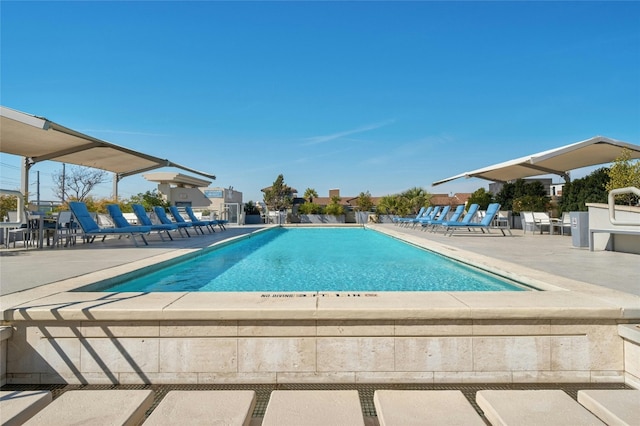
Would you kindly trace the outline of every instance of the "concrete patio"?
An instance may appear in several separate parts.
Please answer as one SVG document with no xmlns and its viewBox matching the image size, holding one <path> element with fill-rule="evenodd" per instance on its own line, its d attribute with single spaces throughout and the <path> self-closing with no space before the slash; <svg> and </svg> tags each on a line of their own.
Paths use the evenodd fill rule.
<svg viewBox="0 0 640 426">
<path fill-rule="evenodd" d="M 378 425 L 372 405 L 374 389 L 461 389 L 479 414 L 483 414 L 474 401 L 475 392 L 485 389 L 563 389 L 575 398 L 577 393 L 566 389 L 623 389 L 639 385 L 640 333 L 633 325 L 640 317 L 639 263 L 637 255 L 573 247 L 569 236 L 514 232 L 514 237 L 460 233 L 450 237 L 389 225 L 372 225 L 373 229 L 478 266 L 520 278 L 549 291 L 508 294 L 385 294 L 357 299 L 345 297 L 299 297 L 282 299 L 248 294 L 127 294 L 115 297 L 100 293 L 69 293 L 73 288 L 192 252 L 221 241 L 255 231 L 261 227 L 236 227 L 214 234 L 166 242 L 151 236 L 149 246 L 136 248 L 126 239 L 56 248 L 3 250 L 0 254 L 1 308 L 4 317 L 3 342 L 3 390 L 32 389 L 119 389 L 138 388 L 155 389 L 157 402 L 165 395 L 159 389 L 255 389 L 259 399 L 250 425 L 260 425 L 270 392 L 277 389 L 359 389 L 366 425 Z M 444 356 L 442 363 L 423 357 L 425 352 Z M 207 360 L 211 351 L 216 351 L 218 361 Z M 46 364 L 36 359 L 41 356 L 48 357 Z"/>
</svg>

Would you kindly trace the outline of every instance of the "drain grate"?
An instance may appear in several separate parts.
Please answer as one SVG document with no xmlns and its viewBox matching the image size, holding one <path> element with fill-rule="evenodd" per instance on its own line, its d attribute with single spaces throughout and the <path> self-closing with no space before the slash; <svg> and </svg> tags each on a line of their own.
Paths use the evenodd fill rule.
<svg viewBox="0 0 640 426">
<path fill-rule="evenodd" d="M 270 395 L 273 390 L 358 390 L 362 409 L 364 417 L 377 417 L 373 401 L 375 390 L 460 390 L 484 420 L 483 412 L 475 402 L 475 393 L 480 390 L 526 390 L 561 389 L 576 401 L 578 391 L 588 389 L 633 389 L 622 383 L 552 383 L 550 384 L 256 384 L 203 384 L 181 385 L 33 385 L 21 385 L 15 384 L 1 386 L 0 391 L 47 390 L 51 391 L 54 400 L 67 391 L 75 390 L 148 389 L 153 390 L 155 395 L 153 405 L 146 413 L 147 417 L 170 390 L 254 390 L 256 394 L 256 405 L 253 413 L 253 417 L 263 418 Z"/>
</svg>

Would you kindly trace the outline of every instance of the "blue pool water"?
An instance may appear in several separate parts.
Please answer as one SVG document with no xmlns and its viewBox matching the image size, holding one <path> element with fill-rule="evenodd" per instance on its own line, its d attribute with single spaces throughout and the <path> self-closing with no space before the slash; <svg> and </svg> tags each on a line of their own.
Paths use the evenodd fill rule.
<svg viewBox="0 0 640 426">
<path fill-rule="evenodd" d="M 371 230 L 360 228 L 277 228 L 225 245 L 194 258 L 109 287 L 102 291 L 129 292 L 207 291 L 212 292 L 235 291 L 246 292 L 297 291 L 307 292 L 330 291 L 521 291 L 523 288 L 459 263 Z"/>
</svg>

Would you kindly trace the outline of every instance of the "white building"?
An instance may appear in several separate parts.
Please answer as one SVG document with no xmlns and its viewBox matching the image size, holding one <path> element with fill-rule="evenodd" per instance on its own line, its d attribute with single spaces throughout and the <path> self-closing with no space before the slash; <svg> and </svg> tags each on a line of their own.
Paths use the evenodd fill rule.
<svg viewBox="0 0 640 426">
<path fill-rule="evenodd" d="M 241 223 L 241 216 L 243 203 L 242 198 L 242 192 L 234 190 L 233 188 L 209 187 L 212 182 L 207 180 L 172 172 L 157 172 L 142 175 L 145 179 L 158 184 L 158 191 L 167 202 L 178 207 L 190 206 L 197 212 L 209 212 L 212 218 L 226 219 L 235 224 Z"/>
</svg>

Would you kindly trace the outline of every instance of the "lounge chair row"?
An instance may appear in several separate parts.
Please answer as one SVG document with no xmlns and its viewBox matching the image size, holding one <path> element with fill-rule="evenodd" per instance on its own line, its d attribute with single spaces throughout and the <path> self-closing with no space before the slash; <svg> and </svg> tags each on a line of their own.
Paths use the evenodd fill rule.
<svg viewBox="0 0 640 426">
<path fill-rule="evenodd" d="M 204 234 L 205 228 L 210 233 L 215 232 L 216 225 L 222 230 L 226 229 L 226 221 L 214 220 L 199 220 L 189 206 L 184 209 L 190 220 L 184 219 L 177 207 L 172 206 L 168 209 L 175 220 L 169 219 L 164 208 L 157 206 L 154 211 L 160 223 L 153 223 L 142 205 L 134 204 L 132 207 L 140 225 L 131 225 L 124 216 L 118 204 L 107 205 L 107 209 L 115 227 L 100 227 L 88 209 L 85 203 L 77 201 L 73 201 L 68 204 L 74 221 L 82 231 L 82 236 L 89 242 L 93 242 L 96 237 L 102 237 L 103 242 L 107 236 L 129 236 L 137 247 L 138 245 L 137 237 L 141 239 L 144 244 L 148 245 L 145 235 L 156 232 L 164 242 L 165 235 L 172 239 L 171 232 L 176 231 L 182 236 L 190 237 L 189 229 L 193 229 L 196 234 Z"/>
<path fill-rule="evenodd" d="M 398 218 L 393 221 L 399 226 L 414 227 L 421 225 L 423 231 L 437 232 L 441 230 L 446 235 L 450 236 L 458 230 L 469 230 L 467 231 L 479 230 L 483 233 L 491 233 L 490 229 L 499 229 L 503 235 L 506 235 L 505 230 L 512 236 L 509 226 L 503 227 L 495 227 L 495 221 L 499 214 L 500 208 L 500 203 L 493 203 L 488 206 L 482 218 L 478 221 L 479 208 L 479 204 L 471 204 L 465 214 L 464 211 L 464 205 L 457 206 L 453 213 L 449 216 L 451 206 L 438 206 L 422 208 L 416 217 L 412 218 Z"/>
<path fill-rule="evenodd" d="M 262 420 L 251 421 L 256 402 L 256 393 L 252 390 L 210 390 L 169 391 L 145 419 L 154 402 L 154 393 L 150 390 L 73 390 L 64 393 L 53 402 L 50 391 L 3 391 L 0 395 L 0 405 L 3 425 L 66 425 L 70 424 L 171 425 L 186 423 L 192 425 L 219 424 L 245 426 L 258 423 L 264 426 L 365 425 L 358 390 L 274 390 L 271 394 Z M 577 401 L 561 390 L 481 390 L 475 393 L 475 400 L 487 421 L 493 425 L 600 425 L 604 424 L 637 425 L 640 417 L 640 390 L 618 389 L 614 390 L 579 390 Z M 484 425 L 485 421 L 460 390 L 376 390 L 373 398 L 379 426 L 450 425 Z"/>
</svg>

